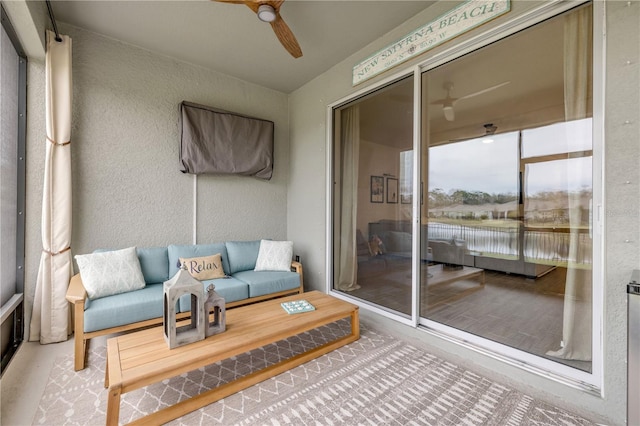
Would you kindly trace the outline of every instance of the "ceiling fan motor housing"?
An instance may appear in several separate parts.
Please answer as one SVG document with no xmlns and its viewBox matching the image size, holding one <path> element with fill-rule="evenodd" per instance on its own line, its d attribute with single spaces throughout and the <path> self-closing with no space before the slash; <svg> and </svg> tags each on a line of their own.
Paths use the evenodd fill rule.
<svg viewBox="0 0 640 426">
<path fill-rule="evenodd" d="M 261 4 L 258 9 L 257 15 L 260 20 L 264 22 L 273 22 L 276 18 L 276 14 L 274 9 L 271 5 L 265 4 Z"/>
</svg>

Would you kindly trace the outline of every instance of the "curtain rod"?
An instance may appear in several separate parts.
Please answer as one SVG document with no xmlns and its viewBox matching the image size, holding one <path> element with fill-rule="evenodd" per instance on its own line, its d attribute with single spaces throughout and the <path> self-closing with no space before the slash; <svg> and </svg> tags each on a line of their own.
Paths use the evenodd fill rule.
<svg viewBox="0 0 640 426">
<path fill-rule="evenodd" d="M 58 42 L 62 42 L 63 40 L 60 36 L 58 31 L 51 4 L 50 5 L 50 0 L 46 0 L 46 2 L 50 19 L 52 23 L 53 28 L 56 35 L 55 40 Z"/>
</svg>

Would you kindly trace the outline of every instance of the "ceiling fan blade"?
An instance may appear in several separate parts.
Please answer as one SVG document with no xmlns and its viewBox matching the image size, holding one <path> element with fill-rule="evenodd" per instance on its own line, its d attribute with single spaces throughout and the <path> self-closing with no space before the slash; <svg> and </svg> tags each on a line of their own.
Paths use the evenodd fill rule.
<svg viewBox="0 0 640 426">
<path fill-rule="evenodd" d="M 212 0 L 219 2 L 237 4 L 243 4 L 250 8 L 253 12 L 257 14 L 262 21 L 268 21 L 260 17 L 260 6 L 267 5 L 273 9 L 271 13 L 275 13 L 275 19 L 270 22 L 271 26 L 281 43 L 285 48 L 294 58 L 298 58 L 302 56 L 302 51 L 292 31 L 291 30 L 281 17 L 279 12 L 280 8 L 284 2 L 284 0 Z"/>
<path fill-rule="evenodd" d="M 243 0 L 212 0 L 212 1 L 224 3 L 235 4 L 247 4 L 247 1 Z"/>
<path fill-rule="evenodd" d="M 452 105 L 458 100 L 458 98 L 454 98 L 449 97 L 445 98 L 444 98 L 436 100 L 430 103 L 430 104 L 435 105 L 441 105 L 445 106 Z"/>
<path fill-rule="evenodd" d="M 281 17 L 278 11 L 275 20 L 271 24 L 274 31 L 281 43 L 285 48 L 294 58 L 298 58 L 302 56 L 302 51 L 293 33 L 289 27 Z"/>
<path fill-rule="evenodd" d="M 473 93 L 465 95 L 457 99 L 458 100 L 466 99 L 480 95 L 499 88 L 506 85 L 510 83 L 510 81 L 506 81 L 506 82 L 501 83 Z"/>
</svg>

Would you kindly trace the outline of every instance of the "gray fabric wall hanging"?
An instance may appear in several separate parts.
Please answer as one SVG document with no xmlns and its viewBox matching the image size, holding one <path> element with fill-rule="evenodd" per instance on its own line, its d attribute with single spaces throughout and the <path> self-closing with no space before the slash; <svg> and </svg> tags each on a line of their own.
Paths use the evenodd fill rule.
<svg viewBox="0 0 640 426">
<path fill-rule="evenodd" d="M 189 102 L 183 101 L 180 105 L 181 119 L 180 161 L 182 173 L 199 174 L 235 174 L 255 177 L 266 180 L 271 179 L 273 171 L 274 125 L 272 121 L 259 119 Z"/>
</svg>

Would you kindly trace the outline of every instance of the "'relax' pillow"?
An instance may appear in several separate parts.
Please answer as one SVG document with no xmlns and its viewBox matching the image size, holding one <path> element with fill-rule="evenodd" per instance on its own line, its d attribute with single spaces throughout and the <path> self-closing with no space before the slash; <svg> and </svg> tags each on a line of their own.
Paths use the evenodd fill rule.
<svg viewBox="0 0 640 426">
<path fill-rule="evenodd" d="M 214 255 L 194 258 L 179 258 L 181 265 L 186 265 L 186 268 L 192 277 L 200 281 L 221 278 L 225 278 L 225 273 L 222 264 L 221 254 L 219 253 Z"/>
<path fill-rule="evenodd" d="M 78 265 L 83 285 L 90 299 L 94 299 L 144 288 L 145 283 L 135 246 L 125 249 L 74 256 Z"/>
</svg>

